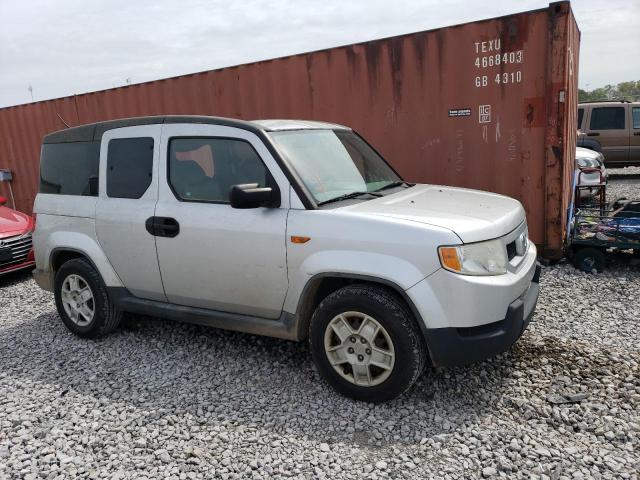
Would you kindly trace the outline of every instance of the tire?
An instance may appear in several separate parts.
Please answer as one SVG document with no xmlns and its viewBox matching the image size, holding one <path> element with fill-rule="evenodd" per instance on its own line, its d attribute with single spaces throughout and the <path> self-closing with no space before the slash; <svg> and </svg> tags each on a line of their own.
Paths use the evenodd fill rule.
<svg viewBox="0 0 640 480">
<path fill-rule="evenodd" d="M 323 378 L 338 392 L 353 399 L 375 403 L 391 400 L 407 391 L 414 383 L 422 372 L 426 363 L 427 351 L 420 330 L 407 306 L 393 293 L 382 287 L 356 284 L 344 287 L 327 296 L 316 309 L 310 322 L 309 341 L 313 360 Z M 337 365 L 333 366 L 329 356 Z M 379 326 L 376 334 L 372 333 Z"/>
<path fill-rule="evenodd" d="M 85 259 L 73 259 L 63 264 L 55 274 L 54 283 L 54 292 L 57 310 L 63 322 L 68 329 L 80 337 L 89 338 L 96 338 L 106 335 L 116 329 L 122 317 L 122 313 L 113 303 L 108 296 L 106 288 L 99 274 L 93 266 Z M 84 302 L 83 306 L 78 309 L 69 304 L 75 300 L 70 298 L 73 291 L 83 291 L 81 295 L 76 295 L 80 303 Z M 85 312 L 93 312 L 92 318 L 79 314 L 75 320 L 73 314 L 81 310 Z M 85 301 L 83 296 L 89 289 L 92 298 Z M 78 285 L 78 290 L 69 287 Z"/>
<path fill-rule="evenodd" d="M 574 266 L 584 272 L 591 273 L 594 271 L 603 272 L 606 264 L 606 258 L 604 252 L 598 248 L 587 247 L 579 250 L 574 254 L 573 259 Z"/>
</svg>

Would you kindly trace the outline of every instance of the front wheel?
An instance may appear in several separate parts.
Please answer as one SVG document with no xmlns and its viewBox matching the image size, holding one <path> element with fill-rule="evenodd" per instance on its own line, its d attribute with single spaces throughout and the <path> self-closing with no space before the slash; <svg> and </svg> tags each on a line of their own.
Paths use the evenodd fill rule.
<svg viewBox="0 0 640 480">
<path fill-rule="evenodd" d="M 311 320 L 309 340 L 314 361 L 320 373 L 327 382 L 339 392 L 354 399 L 376 403 L 392 399 L 407 391 L 423 371 L 426 360 L 426 349 L 418 327 L 413 316 L 404 303 L 391 292 L 381 287 L 365 285 L 352 285 L 340 289 L 326 297 L 317 308 Z"/>
</svg>

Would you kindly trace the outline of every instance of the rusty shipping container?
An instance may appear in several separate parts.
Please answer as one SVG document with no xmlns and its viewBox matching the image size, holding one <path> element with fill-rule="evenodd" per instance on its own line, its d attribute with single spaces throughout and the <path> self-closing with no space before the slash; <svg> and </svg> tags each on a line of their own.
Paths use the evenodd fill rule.
<svg viewBox="0 0 640 480">
<path fill-rule="evenodd" d="M 322 120 L 350 125 L 365 136 L 409 181 L 470 187 L 502 193 L 519 199 L 526 208 L 531 236 L 547 256 L 558 256 L 562 249 L 576 141 L 577 80 L 580 33 L 568 2 L 559 2 L 542 9 L 497 18 L 308 53 L 85 94 L 0 109 L 0 167 L 13 170 L 17 208 L 30 212 L 37 189 L 40 142 L 45 133 L 64 128 L 63 118 L 71 126 L 108 119 L 155 114 L 199 114 L 243 118 L 301 118 Z"/>
</svg>

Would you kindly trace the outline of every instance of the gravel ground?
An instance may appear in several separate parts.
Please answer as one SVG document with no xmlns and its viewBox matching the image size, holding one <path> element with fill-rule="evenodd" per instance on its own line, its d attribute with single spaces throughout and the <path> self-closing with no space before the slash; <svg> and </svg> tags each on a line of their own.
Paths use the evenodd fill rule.
<svg viewBox="0 0 640 480">
<path fill-rule="evenodd" d="M 626 179 L 622 179 L 610 180 L 607 186 L 607 197 L 608 201 L 618 198 L 623 197 L 630 199 L 640 200 L 640 179 Z"/>
<path fill-rule="evenodd" d="M 492 477 L 562 479 L 595 478 L 640 478 L 640 305 L 637 294 L 640 283 L 640 267 L 630 263 L 630 256 L 613 257 L 606 273 L 598 275 L 583 274 L 564 262 L 543 269 L 539 307 L 531 326 L 511 351 L 483 363 L 464 368 L 427 370 L 415 387 L 403 397 L 382 405 L 359 403 L 341 397 L 322 383 L 311 362 L 307 345 L 158 320 L 131 318 L 115 333 L 99 341 L 81 340 L 67 331 L 58 318 L 50 294 L 40 291 L 26 273 L 0 279 L 0 478 L 330 478 L 471 478 Z M 638 192 L 638 187 L 615 184 L 614 188 Z"/>
<path fill-rule="evenodd" d="M 640 175 L 640 167 L 627 167 L 623 168 L 607 168 L 607 173 L 608 171 L 610 175 Z"/>
</svg>

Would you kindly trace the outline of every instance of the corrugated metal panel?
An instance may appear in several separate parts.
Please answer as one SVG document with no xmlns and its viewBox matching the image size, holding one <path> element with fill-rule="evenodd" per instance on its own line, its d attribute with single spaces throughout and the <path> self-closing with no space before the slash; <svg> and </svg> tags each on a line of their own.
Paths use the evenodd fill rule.
<svg viewBox="0 0 640 480">
<path fill-rule="evenodd" d="M 72 125 L 78 122 L 73 96 L 54 100 L 0 109 L 0 169 L 10 169 L 13 173 L 13 187 L 17 208 L 30 213 L 38 187 L 39 179 L 39 164 L 40 146 L 43 136 L 47 131 L 58 130 L 65 127 L 58 114 Z M 8 197 L 8 188 L 0 183 L 4 195 Z"/>
<path fill-rule="evenodd" d="M 20 209 L 30 210 L 37 181 L 37 168 L 40 139 L 46 133 L 63 127 L 55 112 L 74 125 L 109 119 L 152 114 L 202 114 L 243 118 L 299 118 L 323 120 L 352 126 L 370 140 L 408 180 L 471 187 L 502 193 L 520 199 L 526 208 L 532 238 L 552 256 L 559 252 L 566 223 L 564 213 L 570 197 L 570 181 L 575 145 L 579 33 L 568 2 L 558 2 L 545 9 L 477 22 L 299 55 L 0 110 L 0 169 L 7 163 L 17 172 L 15 185 Z"/>
<path fill-rule="evenodd" d="M 565 76 L 564 81 L 567 86 L 567 91 L 565 107 L 565 116 L 563 137 L 564 141 L 564 169 L 562 177 L 561 234 L 563 240 L 567 227 L 567 211 L 573 192 L 572 178 L 575 167 L 575 145 L 577 145 L 577 137 L 578 125 L 577 121 L 578 103 L 578 73 L 580 42 L 580 32 L 576 21 L 569 9 L 567 16 L 567 35 L 565 63 Z M 553 238 L 549 235 L 548 245 L 552 245 Z"/>
<path fill-rule="evenodd" d="M 566 214 L 571 196 L 571 180 L 575 162 L 575 146 L 577 142 L 577 73 L 579 46 L 579 31 L 568 4 L 564 3 L 550 5 L 549 14 L 549 38 L 547 68 L 547 125 L 545 137 L 546 144 L 545 209 L 545 248 L 547 256 L 556 256 L 562 247 L 562 241 L 567 222 Z"/>
</svg>

